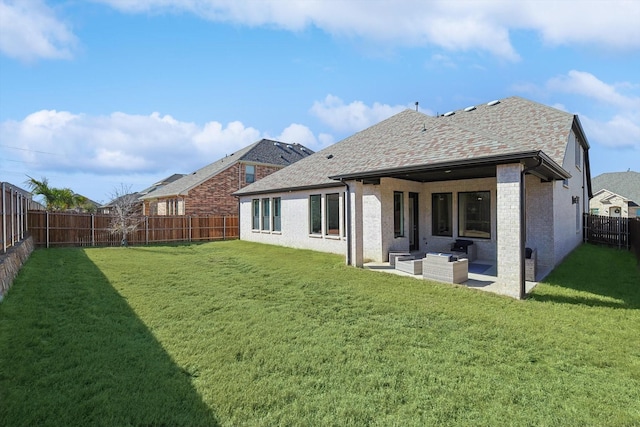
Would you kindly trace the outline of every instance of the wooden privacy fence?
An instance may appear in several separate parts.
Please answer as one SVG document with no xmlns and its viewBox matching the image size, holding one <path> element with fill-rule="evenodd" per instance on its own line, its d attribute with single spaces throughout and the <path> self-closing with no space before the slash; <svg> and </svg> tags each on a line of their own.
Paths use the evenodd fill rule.
<svg viewBox="0 0 640 427">
<path fill-rule="evenodd" d="M 634 253 L 639 263 L 640 263 L 640 218 L 636 218 L 629 221 L 629 238 L 631 249 Z"/>
<path fill-rule="evenodd" d="M 68 246 L 116 246 L 121 245 L 122 235 L 109 232 L 109 227 L 112 217 L 108 215 L 80 213 L 29 211 L 28 216 L 28 228 L 37 247 Z M 239 239 L 239 222 L 237 216 L 144 216 L 140 218 L 137 230 L 127 235 L 128 244 L 133 245 L 167 242 L 183 242 Z"/>
<path fill-rule="evenodd" d="M 614 246 L 619 248 L 630 249 L 631 242 L 629 230 L 630 221 L 635 221 L 635 219 L 624 218 L 620 217 L 614 217 L 585 214 L 584 218 L 585 230 L 585 240 L 592 243 L 605 244 L 610 246 Z"/>
</svg>

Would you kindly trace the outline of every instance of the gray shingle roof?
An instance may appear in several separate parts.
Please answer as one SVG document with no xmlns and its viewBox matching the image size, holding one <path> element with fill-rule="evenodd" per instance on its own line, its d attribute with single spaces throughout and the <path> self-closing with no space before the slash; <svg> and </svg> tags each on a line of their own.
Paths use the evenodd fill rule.
<svg viewBox="0 0 640 427">
<path fill-rule="evenodd" d="M 255 163 L 282 166 L 287 166 L 312 154 L 313 151 L 299 144 L 288 144 L 283 142 L 267 139 L 262 139 L 198 170 L 145 195 L 140 199 L 151 199 L 161 197 L 169 197 L 185 193 L 238 162 Z"/>
<path fill-rule="evenodd" d="M 562 165 L 569 136 L 574 120 L 574 115 L 518 97 L 509 97 L 494 105 L 481 105 L 470 111 L 460 110 L 451 115 L 434 117 L 411 110 L 406 110 L 320 151 L 237 192 L 241 194 L 340 184 L 328 177 L 402 168 L 426 166 L 451 162 L 462 162 L 473 159 L 541 150 L 558 165 Z"/>
<path fill-rule="evenodd" d="M 618 172 L 606 173 L 599 175 L 592 180 L 593 193 L 596 193 L 604 189 L 626 198 L 636 204 L 640 205 L 640 172 L 630 171 L 625 172 Z"/>
</svg>

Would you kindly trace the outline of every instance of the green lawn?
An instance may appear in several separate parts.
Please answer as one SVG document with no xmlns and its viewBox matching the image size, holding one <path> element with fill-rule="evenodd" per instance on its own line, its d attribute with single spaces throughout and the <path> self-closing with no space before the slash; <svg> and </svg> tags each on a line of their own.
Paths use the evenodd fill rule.
<svg viewBox="0 0 640 427">
<path fill-rule="evenodd" d="M 571 255 L 525 302 L 467 289 L 349 267 L 340 256 L 233 241 L 190 245 L 117 248 L 36 250 L 0 306 L 0 425 L 121 426 L 291 425 L 470 426 L 640 426 L 640 274 L 630 253 L 585 245 Z"/>
</svg>

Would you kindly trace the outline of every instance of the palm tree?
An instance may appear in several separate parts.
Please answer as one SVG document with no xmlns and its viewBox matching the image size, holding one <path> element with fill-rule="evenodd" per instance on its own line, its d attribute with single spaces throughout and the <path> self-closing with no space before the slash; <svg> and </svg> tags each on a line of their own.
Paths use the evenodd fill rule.
<svg viewBox="0 0 640 427">
<path fill-rule="evenodd" d="M 34 178 L 28 176 L 29 179 L 26 183 L 30 188 L 33 194 L 40 195 L 44 198 L 45 204 L 47 210 L 54 210 L 56 205 L 57 199 L 56 189 L 49 187 L 48 180 L 43 177 L 40 181 Z"/>
<path fill-rule="evenodd" d="M 30 176 L 27 184 L 34 194 L 43 196 L 47 210 L 66 210 L 75 208 L 85 204 L 89 201 L 85 197 L 74 193 L 70 188 L 62 188 L 62 189 L 50 187 L 47 179 L 43 177 L 40 181 Z"/>
</svg>

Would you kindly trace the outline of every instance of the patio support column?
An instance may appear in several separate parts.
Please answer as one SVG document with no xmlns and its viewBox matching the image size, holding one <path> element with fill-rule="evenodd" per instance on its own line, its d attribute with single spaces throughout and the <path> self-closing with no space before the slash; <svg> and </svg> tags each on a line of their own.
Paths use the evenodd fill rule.
<svg viewBox="0 0 640 427">
<path fill-rule="evenodd" d="M 349 181 L 349 196 L 350 214 L 348 219 L 351 223 L 349 228 L 350 234 L 348 241 L 350 245 L 351 265 L 358 267 L 363 267 L 363 201 L 362 203 L 363 187 L 362 182 L 358 181 Z"/>
<path fill-rule="evenodd" d="M 520 286 L 523 279 L 522 229 L 524 225 L 521 219 L 522 201 L 521 189 L 523 165 L 519 163 L 515 164 L 498 165 L 496 173 L 497 179 L 497 272 L 498 282 L 505 286 L 509 295 L 522 299 Z"/>
</svg>

